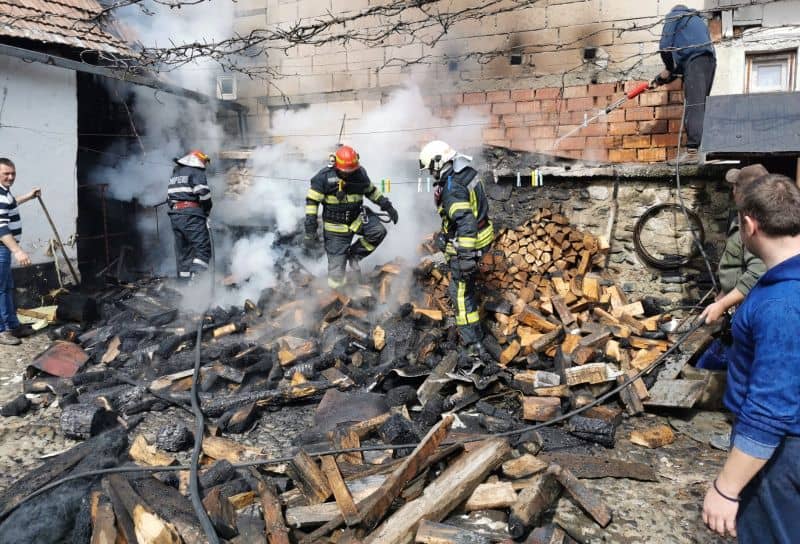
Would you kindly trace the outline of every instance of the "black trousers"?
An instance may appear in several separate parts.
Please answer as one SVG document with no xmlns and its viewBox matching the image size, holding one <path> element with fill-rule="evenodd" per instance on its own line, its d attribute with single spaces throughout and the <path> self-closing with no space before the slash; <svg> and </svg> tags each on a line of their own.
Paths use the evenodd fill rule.
<svg viewBox="0 0 800 544">
<path fill-rule="evenodd" d="M 451 276 L 449 286 L 449 295 L 454 308 L 456 324 L 463 344 L 468 345 L 475 344 L 483 340 L 483 332 L 480 321 L 478 294 L 476 283 L 476 273 L 464 274 L 455 265 L 456 260 L 455 256 L 451 261 Z"/>
<path fill-rule="evenodd" d="M 328 260 L 328 285 L 335 289 L 343 286 L 346 282 L 346 268 L 348 260 L 357 262 L 371 254 L 384 239 L 387 233 L 386 229 L 373 211 L 366 209 L 366 221 L 361 223 L 357 228 L 345 233 L 335 232 L 325 229 L 323 233 L 324 245 Z M 353 241 L 353 236 L 360 236 L 357 240 Z"/>
<path fill-rule="evenodd" d="M 190 279 L 193 275 L 208 269 L 211 256 L 211 243 L 205 215 L 191 213 L 171 212 L 169 215 L 174 236 L 174 246 L 176 257 L 178 278 Z"/>
<path fill-rule="evenodd" d="M 710 55 L 702 55 L 689 60 L 684 70 L 684 80 L 683 85 L 685 102 L 684 123 L 687 136 L 687 147 L 697 149 L 701 144 L 703 132 L 703 125 L 706 99 L 709 95 L 712 87 L 716 68 L 716 59 Z"/>
</svg>

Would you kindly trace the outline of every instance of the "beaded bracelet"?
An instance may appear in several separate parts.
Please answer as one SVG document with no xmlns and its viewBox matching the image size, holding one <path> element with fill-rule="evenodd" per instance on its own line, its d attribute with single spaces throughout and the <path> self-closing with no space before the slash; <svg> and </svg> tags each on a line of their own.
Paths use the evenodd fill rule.
<svg viewBox="0 0 800 544">
<path fill-rule="evenodd" d="M 737 503 L 741 501 L 741 499 L 737 497 L 738 498 L 731 497 L 723 493 L 719 488 L 717 484 L 716 478 L 713 482 L 713 487 L 718 494 L 725 499 L 730 501 L 733 502 L 737 502 Z"/>
</svg>

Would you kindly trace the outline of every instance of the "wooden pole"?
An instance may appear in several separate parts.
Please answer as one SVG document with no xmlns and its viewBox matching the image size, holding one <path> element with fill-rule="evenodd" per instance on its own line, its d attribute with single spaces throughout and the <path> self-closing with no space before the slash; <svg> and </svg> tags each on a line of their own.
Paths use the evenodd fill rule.
<svg viewBox="0 0 800 544">
<path fill-rule="evenodd" d="M 54 222 L 52 219 L 50 214 L 40 195 L 36 197 L 39 202 L 50 225 L 57 242 L 58 242 L 61 252 L 67 264 L 71 274 L 77 285 L 81 284 L 79 278 L 71 262 L 66 253 L 61 239 Z"/>
</svg>

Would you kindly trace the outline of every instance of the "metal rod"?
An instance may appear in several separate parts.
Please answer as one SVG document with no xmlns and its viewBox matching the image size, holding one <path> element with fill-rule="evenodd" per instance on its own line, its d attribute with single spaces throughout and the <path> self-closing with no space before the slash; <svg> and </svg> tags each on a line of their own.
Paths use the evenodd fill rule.
<svg viewBox="0 0 800 544">
<path fill-rule="evenodd" d="M 50 214 L 40 195 L 36 195 L 39 202 L 50 225 L 57 242 L 58 242 L 61 252 L 77 285 L 81 284 L 79 278 L 68 256 L 67 255 L 61 239 L 59 235 L 55 224 L 52 219 Z"/>
</svg>

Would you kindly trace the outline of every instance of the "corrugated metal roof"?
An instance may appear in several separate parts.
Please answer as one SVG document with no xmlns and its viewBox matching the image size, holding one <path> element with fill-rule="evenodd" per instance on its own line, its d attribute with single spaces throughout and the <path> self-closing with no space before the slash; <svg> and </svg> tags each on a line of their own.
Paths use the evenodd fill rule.
<svg viewBox="0 0 800 544">
<path fill-rule="evenodd" d="M 104 24 L 103 7 L 95 0 L 0 0 L 0 36 L 20 38 L 55 44 L 60 44 L 83 50 L 91 50 L 128 56 L 131 52 L 126 43 L 107 30 Z"/>
</svg>

